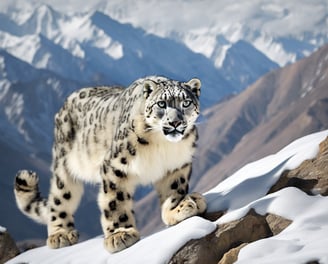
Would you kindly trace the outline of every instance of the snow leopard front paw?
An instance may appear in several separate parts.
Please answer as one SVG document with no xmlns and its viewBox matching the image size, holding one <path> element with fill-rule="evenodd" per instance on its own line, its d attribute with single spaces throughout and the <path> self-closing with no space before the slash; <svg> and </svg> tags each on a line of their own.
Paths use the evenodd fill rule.
<svg viewBox="0 0 328 264">
<path fill-rule="evenodd" d="M 205 199 L 201 194 L 195 192 L 187 195 L 175 206 L 172 206 L 172 198 L 168 198 L 162 205 L 162 216 L 163 222 L 167 225 L 174 225 L 190 217 L 201 214 L 205 212 L 207 207 Z"/>
<path fill-rule="evenodd" d="M 106 237 L 105 238 L 104 243 L 105 247 L 109 252 L 114 253 L 122 250 L 129 247 L 135 243 L 140 239 L 140 237 L 139 233 L 135 228 L 131 227 L 132 228 L 119 228 L 112 234 Z"/>
<path fill-rule="evenodd" d="M 69 231 L 63 231 L 53 234 L 49 235 L 47 241 L 47 246 L 53 249 L 55 249 L 65 247 L 76 244 L 78 242 L 79 234 L 77 230 L 71 230 Z"/>
</svg>

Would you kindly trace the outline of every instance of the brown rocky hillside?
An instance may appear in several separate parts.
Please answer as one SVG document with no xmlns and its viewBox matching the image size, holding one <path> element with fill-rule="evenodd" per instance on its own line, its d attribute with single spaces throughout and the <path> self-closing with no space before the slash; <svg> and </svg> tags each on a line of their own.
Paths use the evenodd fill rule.
<svg viewBox="0 0 328 264">
<path fill-rule="evenodd" d="M 275 152 L 297 138 L 328 128 L 328 44 L 310 56 L 294 64 L 281 69 L 270 72 L 257 81 L 242 93 L 203 112 L 207 120 L 200 126 L 200 140 L 194 168 L 195 185 L 197 190 L 205 191 L 214 186 L 223 179 L 245 164 Z"/>
</svg>

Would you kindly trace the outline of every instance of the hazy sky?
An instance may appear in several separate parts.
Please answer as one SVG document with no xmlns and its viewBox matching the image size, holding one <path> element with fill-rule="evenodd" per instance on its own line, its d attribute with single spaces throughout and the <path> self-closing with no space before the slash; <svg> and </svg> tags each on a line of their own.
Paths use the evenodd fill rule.
<svg viewBox="0 0 328 264">
<path fill-rule="evenodd" d="M 155 32 L 160 35 L 166 31 L 174 31 L 187 32 L 191 30 L 198 31 L 197 34 L 202 33 L 210 28 L 217 34 L 234 25 L 233 30 L 237 33 L 239 27 L 246 25 L 250 28 L 254 28 L 271 34 L 284 36 L 291 34 L 302 34 L 309 31 L 327 32 L 328 22 L 326 15 L 328 8 L 328 0 L 239 0 L 235 1 L 227 0 L 140 0 L 92 0 L 88 1 L 74 0 L 0 0 L 0 11 L 5 12 L 9 6 L 14 6 L 26 9 L 30 9 L 43 3 L 48 4 L 56 10 L 66 13 L 71 12 L 87 11 L 93 7 L 104 12 L 121 22 L 127 22 Z"/>
<path fill-rule="evenodd" d="M 102 0 L 81 1 L 79 0 L 4 0 L 0 1 L 0 9 L 1 11 L 5 11 L 11 6 L 18 6 L 26 8 L 32 8 L 37 5 L 41 3 L 43 3 L 51 5 L 54 9 L 67 12 L 72 11 L 77 11 L 80 9 L 81 11 L 85 11 L 98 4 L 98 3 L 104 1 Z"/>
</svg>

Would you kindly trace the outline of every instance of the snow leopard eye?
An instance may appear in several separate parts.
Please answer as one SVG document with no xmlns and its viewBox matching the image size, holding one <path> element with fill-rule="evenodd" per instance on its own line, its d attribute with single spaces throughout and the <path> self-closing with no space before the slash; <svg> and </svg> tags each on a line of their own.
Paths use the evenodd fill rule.
<svg viewBox="0 0 328 264">
<path fill-rule="evenodd" d="M 166 102 L 164 101 L 158 101 L 157 103 L 158 107 L 159 107 L 163 109 L 167 108 L 166 107 Z"/>
<path fill-rule="evenodd" d="M 192 102 L 191 100 L 184 100 L 182 103 L 182 107 L 186 108 L 190 106 Z"/>
</svg>

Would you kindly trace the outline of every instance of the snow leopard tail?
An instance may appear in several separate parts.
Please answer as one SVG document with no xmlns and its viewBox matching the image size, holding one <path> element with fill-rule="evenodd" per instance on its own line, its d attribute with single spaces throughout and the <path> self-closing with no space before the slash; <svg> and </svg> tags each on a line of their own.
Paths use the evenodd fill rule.
<svg viewBox="0 0 328 264">
<path fill-rule="evenodd" d="M 41 197 L 40 195 L 38 183 L 39 179 L 35 172 L 28 171 L 26 170 L 22 170 L 17 173 L 15 180 L 14 186 L 14 190 L 16 202 L 18 207 L 21 211 L 23 213 L 35 221 L 42 224 L 47 224 L 48 214 L 47 199 Z"/>
</svg>

